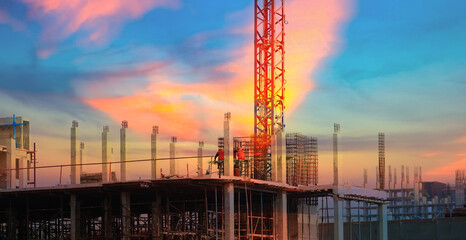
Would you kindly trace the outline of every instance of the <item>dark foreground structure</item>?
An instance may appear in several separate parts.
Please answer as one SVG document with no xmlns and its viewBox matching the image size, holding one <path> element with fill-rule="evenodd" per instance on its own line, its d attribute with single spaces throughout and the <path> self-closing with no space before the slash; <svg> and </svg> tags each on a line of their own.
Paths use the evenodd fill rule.
<svg viewBox="0 0 466 240">
<path fill-rule="evenodd" d="M 169 179 L 71 185 L 37 188 L 4 190 L 0 192 L 0 239 L 302 239 L 301 230 L 307 229 L 310 222 L 305 223 L 300 220 L 302 216 L 298 211 L 298 206 L 304 204 L 316 210 L 318 197 L 335 195 L 333 188 L 319 187 L 300 187 L 266 181 L 237 177 L 225 177 L 219 178 L 197 178 Z M 340 193 L 338 199 L 363 199 L 365 197 Z M 310 238 L 315 239 L 318 235 L 318 228 L 313 225 L 313 231 L 306 234 L 306 239 Z M 371 197 L 366 201 L 384 203 L 384 201 Z"/>
</svg>

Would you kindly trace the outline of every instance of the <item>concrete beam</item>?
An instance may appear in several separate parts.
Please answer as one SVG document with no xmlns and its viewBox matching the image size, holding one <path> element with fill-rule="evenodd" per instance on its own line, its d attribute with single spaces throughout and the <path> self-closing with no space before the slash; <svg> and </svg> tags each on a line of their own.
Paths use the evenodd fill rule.
<svg viewBox="0 0 466 240">
<path fill-rule="evenodd" d="M 231 113 L 229 112 L 224 114 L 224 175 L 227 176 L 234 176 L 233 172 L 234 168 L 234 163 L 233 150 L 232 148 L 234 147 L 232 131 L 231 117 Z"/>
<path fill-rule="evenodd" d="M 126 139 L 127 133 L 126 133 L 128 126 L 128 122 L 126 121 L 122 121 L 122 123 L 120 131 L 120 177 L 122 182 L 126 181 L 127 179 L 127 167 L 126 163 L 127 157 L 127 144 Z M 110 171 L 110 175 L 112 174 Z"/>
<path fill-rule="evenodd" d="M 108 182 L 109 179 L 108 174 L 108 163 L 110 159 L 110 148 L 108 143 L 109 133 L 109 128 L 108 126 L 104 126 L 103 128 L 102 135 L 102 182 L 104 183 Z"/>
<path fill-rule="evenodd" d="M 157 166 L 156 162 L 157 156 L 157 134 L 159 133 L 159 129 L 158 126 L 154 126 L 152 127 L 151 142 L 151 160 L 152 158 L 151 165 L 151 179 L 156 179 L 157 177 Z"/>
<path fill-rule="evenodd" d="M 77 141 L 79 132 L 78 129 L 78 124 L 77 120 L 72 122 L 71 133 L 71 184 L 79 184 L 80 182 L 80 174 L 77 170 L 77 165 L 76 167 L 77 162 L 77 158 L 78 140 Z"/>
<path fill-rule="evenodd" d="M 378 204 L 378 209 L 379 227 L 379 240 L 388 240 L 388 230 L 387 217 L 388 219 L 387 205 L 385 204 Z"/>
<path fill-rule="evenodd" d="M 225 239 L 228 240 L 234 240 L 235 238 L 234 234 L 235 232 L 234 221 L 235 217 L 234 206 L 234 184 L 232 183 L 226 183 L 224 186 L 224 202 L 225 224 Z"/>
</svg>

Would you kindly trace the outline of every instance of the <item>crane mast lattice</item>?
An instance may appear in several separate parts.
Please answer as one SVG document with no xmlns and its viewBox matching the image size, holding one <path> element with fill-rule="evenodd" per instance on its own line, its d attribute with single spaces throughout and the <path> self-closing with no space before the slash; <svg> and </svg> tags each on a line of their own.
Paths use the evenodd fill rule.
<svg viewBox="0 0 466 240">
<path fill-rule="evenodd" d="M 254 42 L 255 56 L 254 65 L 255 75 L 254 80 L 255 84 L 254 91 L 255 102 L 254 113 L 254 122 L 255 126 L 254 130 L 255 142 L 254 154 L 255 161 L 254 166 L 256 170 L 256 176 L 260 178 L 266 178 L 270 171 L 270 152 L 273 136 L 284 130 L 284 111 L 285 107 L 284 102 L 284 75 L 285 71 L 284 66 L 284 27 L 285 23 L 284 6 L 284 0 L 255 0 L 255 37 Z"/>
</svg>

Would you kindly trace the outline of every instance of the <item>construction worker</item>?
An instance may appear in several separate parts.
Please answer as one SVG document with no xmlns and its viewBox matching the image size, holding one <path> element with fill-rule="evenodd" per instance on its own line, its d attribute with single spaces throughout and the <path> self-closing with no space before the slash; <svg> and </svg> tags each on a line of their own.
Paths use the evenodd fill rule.
<svg viewBox="0 0 466 240">
<path fill-rule="evenodd" d="M 242 163 L 245 159 L 245 156 L 243 151 L 241 147 L 242 146 L 238 146 L 234 151 L 234 155 L 236 159 L 234 166 L 234 176 L 239 176 L 240 174 L 240 167 Z"/>
<path fill-rule="evenodd" d="M 219 172 L 219 175 L 223 174 L 223 170 L 224 156 L 224 150 L 221 148 L 220 147 L 214 158 L 214 163 L 217 163 L 218 168 Z M 218 157 L 218 162 L 217 160 Z"/>
</svg>

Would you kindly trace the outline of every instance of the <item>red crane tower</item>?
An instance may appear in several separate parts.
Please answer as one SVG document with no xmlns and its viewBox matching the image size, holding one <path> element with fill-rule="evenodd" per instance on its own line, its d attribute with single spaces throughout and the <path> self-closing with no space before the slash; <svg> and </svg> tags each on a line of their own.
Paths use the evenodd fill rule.
<svg viewBox="0 0 466 240">
<path fill-rule="evenodd" d="M 255 0 L 255 33 L 254 46 L 255 52 L 254 67 L 255 75 L 254 80 L 255 84 L 254 91 L 254 138 L 255 136 L 254 158 L 255 178 L 266 179 L 270 174 L 270 152 L 273 136 L 284 130 L 284 83 L 285 85 L 284 75 L 285 71 L 284 66 L 284 27 L 285 23 L 284 6 L 284 0 Z"/>
</svg>

